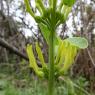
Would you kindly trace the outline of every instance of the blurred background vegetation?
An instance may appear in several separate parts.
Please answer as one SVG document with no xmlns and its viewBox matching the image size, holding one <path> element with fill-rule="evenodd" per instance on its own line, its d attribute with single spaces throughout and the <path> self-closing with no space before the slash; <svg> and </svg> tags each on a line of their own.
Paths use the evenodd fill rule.
<svg viewBox="0 0 95 95">
<path fill-rule="evenodd" d="M 48 60 L 48 47 L 43 36 L 40 31 L 40 30 L 37 26 L 36 22 L 33 19 L 25 10 L 24 0 L 0 0 L 0 95 L 44 95 L 46 94 L 47 82 L 46 80 L 39 80 L 34 74 L 33 70 L 29 68 L 28 63 L 28 57 L 27 57 L 25 48 L 27 43 L 31 43 L 33 45 L 34 51 L 35 52 L 35 41 L 38 41 L 42 49 L 46 63 Z M 80 51 L 75 60 L 75 63 L 70 70 L 70 75 L 69 75 L 74 82 L 78 84 L 81 88 L 83 88 L 87 91 L 93 95 L 92 93 L 95 93 L 95 42 L 95 0 L 76 0 L 76 2 L 72 9 L 72 10 L 65 24 L 60 25 L 56 31 L 61 38 L 64 39 L 68 37 L 76 36 L 80 36 L 84 37 L 88 40 L 89 44 L 89 46 L 87 49 L 83 50 Z M 72 95 L 66 92 L 70 91 L 69 90 L 69 86 L 65 85 L 63 87 L 64 81 L 63 83 L 63 78 L 60 78 L 56 84 L 55 86 L 57 95 L 68 95 Z M 36 10 L 34 0 L 30 0 L 31 7 L 34 12 L 38 14 Z M 82 91 L 76 92 L 79 93 L 75 95 L 88 95 L 83 93 Z M 43 0 L 45 5 L 47 5 L 47 0 Z M 37 58 L 37 62 L 40 66 L 40 63 L 38 59 Z M 38 54 L 35 53 L 36 58 Z"/>
</svg>

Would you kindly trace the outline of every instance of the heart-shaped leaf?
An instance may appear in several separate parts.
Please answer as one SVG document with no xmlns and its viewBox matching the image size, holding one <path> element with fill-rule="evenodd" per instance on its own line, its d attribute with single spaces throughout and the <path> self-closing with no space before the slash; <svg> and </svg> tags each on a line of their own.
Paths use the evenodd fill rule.
<svg viewBox="0 0 95 95">
<path fill-rule="evenodd" d="M 69 38 L 65 40 L 69 42 L 73 45 L 76 46 L 81 49 L 84 49 L 88 47 L 88 43 L 86 39 L 82 37 L 71 37 L 73 38 Z"/>
</svg>

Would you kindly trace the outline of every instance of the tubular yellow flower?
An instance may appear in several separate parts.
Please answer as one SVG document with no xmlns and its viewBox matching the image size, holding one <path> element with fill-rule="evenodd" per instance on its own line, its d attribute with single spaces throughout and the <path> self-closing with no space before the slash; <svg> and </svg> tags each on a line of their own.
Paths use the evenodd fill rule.
<svg viewBox="0 0 95 95">
<path fill-rule="evenodd" d="M 28 57 L 29 57 L 29 66 L 34 69 L 35 72 L 38 76 L 43 77 L 44 75 L 42 71 L 39 71 L 39 67 L 37 66 L 35 58 L 33 52 L 32 47 L 33 46 L 28 44 L 26 48 Z"/>
<path fill-rule="evenodd" d="M 45 67 L 46 69 L 47 65 L 45 63 L 43 55 L 41 50 L 37 42 L 36 43 L 36 49 L 38 56 L 39 59 L 41 63 L 43 68 Z"/>
<path fill-rule="evenodd" d="M 60 44 L 59 44 L 56 57 L 55 62 L 56 66 L 58 64 L 60 57 L 63 45 L 63 43 L 61 41 Z"/>
<path fill-rule="evenodd" d="M 77 47 L 71 45 L 67 46 L 69 47 L 66 51 L 65 60 L 64 61 L 64 65 L 62 69 L 61 67 L 60 73 L 64 74 L 65 73 L 66 73 L 69 68 L 70 68 L 74 61 L 74 59 L 77 53 Z"/>
</svg>

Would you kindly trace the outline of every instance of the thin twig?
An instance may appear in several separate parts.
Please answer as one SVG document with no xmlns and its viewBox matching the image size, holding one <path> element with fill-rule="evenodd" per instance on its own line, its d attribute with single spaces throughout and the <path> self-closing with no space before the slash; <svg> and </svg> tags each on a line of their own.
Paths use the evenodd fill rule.
<svg viewBox="0 0 95 95">
<path fill-rule="evenodd" d="M 90 59 L 92 64 L 93 64 L 94 68 L 95 66 L 95 64 L 93 59 L 91 53 L 88 48 L 86 49 Z"/>
</svg>

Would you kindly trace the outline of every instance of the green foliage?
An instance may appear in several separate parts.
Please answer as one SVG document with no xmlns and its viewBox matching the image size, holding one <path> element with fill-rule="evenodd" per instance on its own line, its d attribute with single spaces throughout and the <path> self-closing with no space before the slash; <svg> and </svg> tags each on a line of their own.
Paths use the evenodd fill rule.
<svg viewBox="0 0 95 95">
<path fill-rule="evenodd" d="M 26 79 L 23 80 L 19 79 L 21 80 L 15 79 L 15 77 L 11 79 L 11 76 L 8 76 L 8 77 L 5 75 L 3 75 L 3 76 L 0 74 L 0 95 L 47 95 L 47 81 L 45 80 L 31 79 L 31 77 L 29 81 L 24 80 Z M 86 90 L 88 83 L 88 82 L 85 78 L 81 77 L 77 79 L 73 79 L 71 80 L 70 78 L 66 77 L 63 78 L 62 76 L 62 78 L 57 81 L 56 80 L 55 87 L 55 93 L 56 91 L 55 95 L 90 95 L 87 91 L 82 88 L 85 88 Z M 2 79 L 1 77 L 2 76 Z"/>
<path fill-rule="evenodd" d="M 77 79 L 77 78 L 71 80 L 69 77 L 62 77 L 58 80 L 60 80 L 59 83 L 56 84 L 56 94 L 59 95 L 93 95 L 91 94 L 90 94 L 86 91 L 87 85 L 84 84 L 87 84 L 88 81 L 86 80 L 87 81 L 81 80 L 81 79 L 85 79 L 82 77 Z M 82 85 L 81 86 L 81 84 L 82 84 Z M 85 89 L 85 90 L 84 91 L 84 89 Z"/>
<path fill-rule="evenodd" d="M 70 7 L 71 6 L 75 3 L 76 0 L 63 0 L 63 3 L 66 5 Z"/>
</svg>

